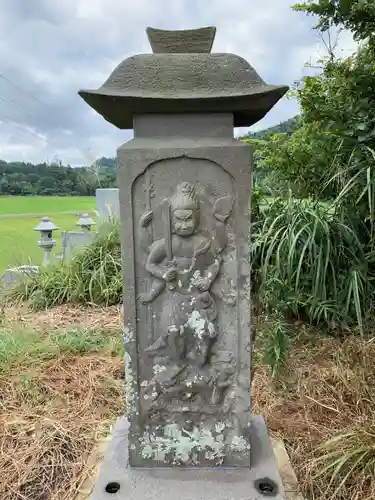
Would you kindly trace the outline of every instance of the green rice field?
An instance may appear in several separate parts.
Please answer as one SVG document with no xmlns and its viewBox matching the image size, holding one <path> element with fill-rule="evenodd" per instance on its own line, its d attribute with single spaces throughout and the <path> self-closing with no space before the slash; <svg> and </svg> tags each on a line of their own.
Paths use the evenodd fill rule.
<svg viewBox="0 0 375 500">
<path fill-rule="evenodd" d="M 33 230 L 43 216 L 47 216 L 60 228 L 53 233 L 57 243 L 53 251 L 54 255 L 61 252 L 61 231 L 79 230 L 76 225 L 80 214 L 87 211 L 95 221 L 95 197 L 34 197 L 0 196 L 0 274 L 8 267 L 30 263 L 36 265 L 42 264 L 43 252 L 37 245 L 39 233 Z"/>
</svg>

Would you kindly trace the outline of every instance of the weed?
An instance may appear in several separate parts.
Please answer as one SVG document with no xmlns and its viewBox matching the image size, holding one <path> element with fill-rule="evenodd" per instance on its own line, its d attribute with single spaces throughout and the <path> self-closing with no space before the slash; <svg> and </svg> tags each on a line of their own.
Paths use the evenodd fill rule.
<svg viewBox="0 0 375 500">
<path fill-rule="evenodd" d="M 323 479 L 333 491 L 330 496 L 330 500 L 334 500 L 338 498 L 346 498 L 345 490 L 350 489 L 352 485 L 361 482 L 363 486 L 369 488 L 375 479 L 375 451 L 374 447 L 375 433 L 375 427 L 371 426 L 371 429 L 359 428 L 353 429 L 348 432 L 336 435 L 323 443 L 317 447 L 316 454 L 321 455 L 317 458 L 312 460 L 313 474 L 313 479 Z"/>
<path fill-rule="evenodd" d="M 265 364 L 270 366 L 272 371 L 273 376 L 279 373 L 287 358 L 292 344 L 291 335 L 292 334 L 290 324 L 285 319 L 283 314 L 279 312 L 275 312 L 267 318 L 266 324 L 262 333 L 265 343 L 264 347 L 263 360 Z"/>
</svg>

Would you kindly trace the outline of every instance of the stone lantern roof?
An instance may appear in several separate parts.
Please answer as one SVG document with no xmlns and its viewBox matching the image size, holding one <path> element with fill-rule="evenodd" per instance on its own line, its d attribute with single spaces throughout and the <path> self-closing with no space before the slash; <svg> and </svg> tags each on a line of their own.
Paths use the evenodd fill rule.
<svg viewBox="0 0 375 500">
<path fill-rule="evenodd" d="M 90 106 L 112 124 L 121 129 L 133 129 L 133 116 L 138 114 L 203 113 L 234 113 L 234 126 L 250 126 L 264 117 L 267 113 L 287 91 L 288 87 L 284 85 L 269 85 L 264 82 L 252 66 L 241 57 L 227 53 L 210 53 L 216 31 L 213 26 L 199 29 L 175 31 L 157 30 L 149 27 L 146 31 L 154 54 L 143 54 L 130 57 L 122 61 L 98 90 L 82 90 L 78 93 Z"/>
<path fill-rule="evenodd" d="M 88 213 L 83 213 L 76 224 L 78 226 L 91 228 L 92 226 L 96 224 L 96 223 L 91 217 L 90 218 Z"/>
<path fill-rule="evenodd" d="M 52 222 L 50 220 L 47 216 L 44 216 L 39 224 L 39 225 L 34 228 L 35 231 L 53 231 L 58 229 L 58 227 Z"/>
</svg>

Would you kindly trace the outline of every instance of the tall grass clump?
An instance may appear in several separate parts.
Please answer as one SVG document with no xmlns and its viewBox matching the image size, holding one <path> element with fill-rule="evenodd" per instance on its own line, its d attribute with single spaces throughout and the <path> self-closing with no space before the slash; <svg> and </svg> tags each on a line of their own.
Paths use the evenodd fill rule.
<svg viewBox="0 0 375 500">
<path fill-rule="evenodd" d="M 264 327 L 261 332 L 262 336 L 264 340 L 263 345 L 263 362 L 271 368 L 272 376 L 274 377 L 278 375 L 283 367 L 288 357 L 292 344 L 292 333 L 290 324 L 281 312 L 275 310 L 267 319 Z"/>
<path fill-rule="evenodd" d="M 110 306 L 120 302 L 123 288 L 119 224 L 111 224 L 99 232 L 90 245 L 73 255 L 71 259 L 66 263 L 55 265 L 43 270 L 38 274 L 16 285 L 8 294 L 8 298 L 12 300 L 28 301 L 33 308 L 42 309 L 65 303 L 85 304 L 89 303 L 102 306 Z"/>
<path fill-rule="evenodd" d="M 35 331 L 15 330 L 0 329 L 1 338 L 0 349 L 0 376 L 12 365 L 16 364 L 23 367 L 30 366 L 37 361 L 48 361 L 62 354 L 69 355 L 80 355 L 97 352 L 105 353 L 109 355 L 121 355 L 123 347 L 120 335 L 111 335 L 106 331 L 98 329 L 74 329 L 58 331 L 54 331 L 47 335 L 42 335 Z"/>
<path fill-rule="evenodd" d="M 369 490 L 374 483 L 375 477 L 375 451 L 374 447 L 375 431 L 373 424 L 370 428 L 358 428 L 352 429 L 342 434 L 338 434 L 324 442 L 316 449 L 317 458 L 311 461 L 313 475 L 313 479 L 322 481 L 329 486 L 330 495 L 326 498 L 332 500 L 348 498 L 348 490 L 354 490 L 353 485 L 356 485 L 356 491 L 350 493 L 360 495 L 364 489 Z M 351 498 L 365 498 L 359 496 Z"/>
<path fill-rule="evenodd" d="M 370 302 L 366 255 L 357 233 L 333 207 L 317 202 L 295 199 L 290 194 L 286 199 L 276 198 L 263 207 L 263 219 L 258 222 L 254 228 L 252 249 L 253 265 L 255 269 L 255 281 L 258 303 L 267 309 L 282 311 L 286 316 L 335 329 L 342 329 L 354 324 L 363 332 L 365 314 Z"/>
</svg>

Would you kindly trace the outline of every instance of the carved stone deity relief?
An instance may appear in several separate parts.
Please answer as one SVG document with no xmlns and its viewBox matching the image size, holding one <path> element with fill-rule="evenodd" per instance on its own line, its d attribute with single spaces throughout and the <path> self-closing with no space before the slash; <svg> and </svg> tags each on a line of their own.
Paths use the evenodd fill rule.
<svg viewBox="0 0 375 500">
<path fill-rule="evenodd" d="M 178 181 L 170 186 L 167 196 L 159 193 L 150 171 L 145 172 L 142 185 L 144 196 L 143 211 L 139 211 L 137 237 L 140 251 L 138 257 L 140 272 L 144 273 L 143 286 L 137 297 L 137 306 L 142 322 L 153 323 L 152 332 L 140 347 L 144 364 L 152 365 L 152 372 L 140 381 L 141 398 L 144 417 L 153 422 L 169 420 L 171 413 L 178 421 L 178 415 L 185 412 L 198 421 L 205 415 L 217 415 L 219 405 L 223 407 L 225 395 L 232 382 L 235 370 L 231 354 L 216 345 L 220 336 L 218 314 L 221 304 L 220 298 L 221 286 L 213 286 L 219 281 L 228 243 L 228 220 L 231 216 L 234 200 L 228 174 L 222 174 L 222 184 L 218 190 L 207 188 L 203 183 L 184 179 L 184 174 L 178 176 Z"/>
<path fill-rule="evenodd" d="M 136 418 L 139 438 L 133 442 L 142 458 L 154 460 L 158 463 L 211 464 L 222 464 L 229 445 L 230 453 L 247 454 L 248 444 L 243 438 L 244 419 L 238 419 L 239 411 L 244 415 L 250 409 L 248 387 L 239 383 L 246 375 L 247 363 L 243 364 L 243 352 L 239 347 L 238 329 L 239 313 L 237 302 L 237 253 L 234 210 L 236 202 L 231 176 L 217 164 L 208 160 L 192 159 L 184 157 L 161 161 L 147 169 L 137 180 L 133 192 L 133 210 L 136 224 L 134 228 L 136 291 L 137 349 L 137 395 L 139 403 Z M 181 458 L 174 446 L 176 440 L 190 451 Z M 203 460 L 194 456 L 197 449 L 205 450 Z M 212 459 L 207 459 L 214 447 L 220 450 Z M 202 179 L 203 166 L 206 174 Z"/>
<path fill-rule="evenodd" d="M 231 212 L 233 202 L 231 194 L 215 200 L 210 214 L 215 222 L 210 235 L 200 227 L 201 217 L 201 206 L 197 187 L 203 192 L 203 187 L 187 182 L 181 182 L 176 187 L 172 196 L 162 201 L 161 208 L 164 237 L 151 242 L 148 247 L 145 268 L 152 278 L 151 286 L 148 291 L 140 294 L 139 301 L 144 305 L 151 303 L 161 294 L 165 294 L 167 299 L 161 313 L 160 324 L 160 334 L 152 344 L 145 349 L 145 353 L 152 361 L 154 374 L 151 380 L 145 385 L 143 397 L 149 400 L 148 411 L 158 417 L 157 412 L 165 413 L 166 407 L 180 406 L 195 413 L 211 408 L 212 414 L 221 401 L 223 392 L 230 384 L 228 371 L 221 373 L 211 362 L 211 351 L 218 335 L 216 320 L 217 316 L 217 306 L 211 292 L 212 286 L 221 271 L 222 255 L 227 245 L 226 222 Z M 153 211 L 147 210 L 139 219 L 140 241 L 146 242 L 150 234 L 149 227 L 153 219 Z"/>
</svg>

